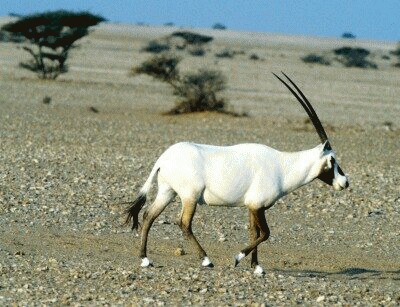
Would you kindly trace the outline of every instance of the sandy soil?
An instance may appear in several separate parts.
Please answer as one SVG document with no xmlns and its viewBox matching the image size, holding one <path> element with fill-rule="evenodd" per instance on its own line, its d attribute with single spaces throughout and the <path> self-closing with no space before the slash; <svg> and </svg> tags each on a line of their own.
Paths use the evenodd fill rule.
<svg viewBox="0 0 400 307">
<path fill-rule="evenodd" d="M 400 115 L 400 70 L 393 67 L 395 59 L 385 60 L 381 56 L 396 48 L 394 43 L 324 39 L 226 31 L 197 30 L 216 37 L 204 57 L 192 57 L 183 53 L 182 71 L 188 71 L 203 67 L 213 67 L 222 71 L 228 79 L 228 88 L 224 94 L 236 111 L 250 113 L 248 118 L 236 118 L 220 114 L 195 114 L 176 117 L 160 115 L 174 106 L 174 98 L 168 87 L 145 76 L 131 77 L 128 70 L 151 56 L 139 50 L 150 40 L 170 33 L 176 28 L 102 25 L 73 50 L 69 63 L 70 71 L 55 81 L 44 81 L 18 67 L 18 63 L 28 59 L 26 53 L 14 44 L 0 42 L 0 305 L 25 304 L 119 305 L 238 305 L 327 304 L 400 305 L 400 246 L 399 242 L 400 192 Z M 316 181 L 285 197 L 266 213 L 272 234 L 270 240 L 261 246 L 259 258 L 267 273 L 263 278 L 253 277 L 248 260 L 233 269 L 233 257 L 248 241 L 246 209 L 199 206 L 193 230 L 217 267 L 211 270 L 200 269 L 200 260 L 174 223 L 180 208 L 179 199 L 172 203 L 155 223 L 150 235 L 149 254 L 156 266 L 144 270 L 139 268 L 138 251 L 139 239 L 124 226 L 124 201 L 133 200 L 157 158 L 170 144 L 183 141 L 221 145 L 248 142 L 262 143 L 287 151 L 307 149 L 318 144 L 318 139 L 303 110 L 271 73 L 283 71 L 294 78 L 314 105 L 327 130 L 343 170 L 351 176 L 351 188 L 337 193 L 322 183 Z M 338 64 L 328 66 L 306 65 L 299 58 L 312 52 L 324 52 L 346 45 L 361 46 L 372 51 L 378 70 L 347 69 Z M 217 59 L 214 54 L 226 48 L 245 52 L 230 59 Z M 248 56 L 255 52 L 262 60 L 253 62 Z M 44 96 L 52 97 L 50 105 L 42 103 Z M 174 255 L 177 248 L 185 250 L 185 255 Z"/>
</svg>

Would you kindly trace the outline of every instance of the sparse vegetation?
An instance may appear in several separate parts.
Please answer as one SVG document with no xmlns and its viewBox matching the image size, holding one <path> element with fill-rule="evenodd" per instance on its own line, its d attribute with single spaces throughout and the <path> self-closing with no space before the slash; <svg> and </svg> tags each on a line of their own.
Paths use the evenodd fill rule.
<svg viewBox="0 0 400 307">
<path fill-rule="evenodd" d="M 19 38 L 24 37 L 31 45 L 22 47 L 32 56 L 32 61 L 20 63 L 20 66 L 37 73 L 40 78 L 49 79 L 55 79 L 59 74 L 67 72 L 67 68 L 66 61 L 75 42 L 89 33 L 88 28 L 106 20 L 103 17 L 91 14 L 87 12 L 78 12 L 78 13 L 61 10 L 25 16 L 14 22 L 6 24 L 2 27 L 2 31 L 10 33 L 12 37 Z"/>
<path fill-rule="evenodd" d="M 329 65 L 331 64 L 330 61 L 323 56 L 312 53 L 306 56 L 301 58 L 304 61 L 302 62 L 314 64 Z"/>
<path fill-rule="evenodd" d="M 203 56 L 206 52 L 204 48 L 204 45 L 212 41 L 214 37 L 202 35 L 197 33 L 186 31 L 177 31 L 162 39 L 165 43 L 155 41 L 151 42 L 153 45 L 154 53 L 158 53 L 172 49 L 181 50 L 181 51 L 186 50 L 190 55 L 195 56 Z"/>
<path fill-rule="evenodd" d="M 236 116 L 240 115 L 227 109 L 227 101 L 223 98 L 219 97 L 219 93 L 225 89 L 226 83 L 225 77 L 219 71 L 203 69 L 196 72 L 192 72 L 181 75 L 177 67 L 181 59 L 175 55 L 171 54 L 162 54 L 153 57 L 143 63 L 138 67 L 132 68 L 132 74 L 146 74 L 154 78 L 167 83 L 173 88 L 173 94 L 178 97 L 177 104 L 174 108 L 165 114 L 180 114 L 194 112 L 213 111 L 231 114 Z"/>
<path fill-rule="evenodd" d="M 366 58 L 370 55 L 370 51 L 366 49 L 357 47 L 342 47 L 333 50 L 333 51 L 324 55 L 320 55 L 313 53 L 310 54 L 301 58 L 303 62 L 308 63 L 318 64 L 325 65 L 331 65 L 332 61 L 338 61 L 346 67 L 369 68 L 375 69 L 379 66 Z"/>
</svg>

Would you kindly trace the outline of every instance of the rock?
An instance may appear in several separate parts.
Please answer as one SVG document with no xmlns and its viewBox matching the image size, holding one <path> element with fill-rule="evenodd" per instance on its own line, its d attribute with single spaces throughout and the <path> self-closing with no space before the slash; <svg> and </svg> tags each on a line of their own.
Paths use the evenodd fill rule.
<svg viewBox="0 0 400 307">
<path fill-rule="evenodd" d="M 174 255 L 177 256 L 181 256 L 186 254 L 185 250 L 182 248 L 177 248 L 176 250 L 175 248 Z"/>
</svg>

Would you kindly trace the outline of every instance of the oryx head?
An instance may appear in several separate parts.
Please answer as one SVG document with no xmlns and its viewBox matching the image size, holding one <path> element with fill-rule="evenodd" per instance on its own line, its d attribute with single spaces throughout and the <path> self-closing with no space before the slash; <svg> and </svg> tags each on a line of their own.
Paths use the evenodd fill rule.
<svg viewBox="0 0 400 307">
<path fill-rule="evenodd" d="M 336 155 L 331 146 L 326 133 L 314 109 L 309 101 L 297 86 L 287 75 L 282 72 L 283 76 L 284 75 L 297 91 L 297 92 L 278 76 L 274 74 L 292 93 L 304 108 L 313 124 L 321 140 L 321 149 L 319 173 L 317 178 L 330 185 L 336 190 L 343 190 L 349 186 L 348 176 L 344 174 L 337 162 Z"/>
</svg>

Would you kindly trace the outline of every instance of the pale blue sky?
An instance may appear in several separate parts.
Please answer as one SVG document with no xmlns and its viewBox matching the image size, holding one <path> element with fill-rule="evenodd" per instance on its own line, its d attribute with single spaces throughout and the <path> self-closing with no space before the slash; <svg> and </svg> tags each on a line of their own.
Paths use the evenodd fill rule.
<svg viewBox="0 0 400 307">
<path fill-rule="evenodd" d="M 381 40 L 400 41 L 400 0 L 269 0 L 229 0 L 122 0 L 89 0 L 75 1 L 53 0 L 1 0 L 0 9 L 0 16 L 4 16 L 10 13 L 27 14 L 49 10 L 62 9 L 75 10 L 88 10 L 93 13 L 100 14 L 111 22 L 128 23 L 144 22 L 149 24 L 160 25 L 171 22 L 178 26 L 187 26 L 207 28 L 218 22 L 223 24 L 231 29 L 248 31 L 267 32 L 328 37 L 339 37 L 345 32 L 351 32 L 359 38 Z"/>
</svg>

